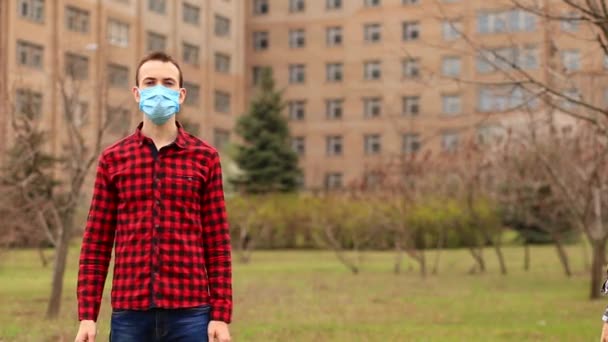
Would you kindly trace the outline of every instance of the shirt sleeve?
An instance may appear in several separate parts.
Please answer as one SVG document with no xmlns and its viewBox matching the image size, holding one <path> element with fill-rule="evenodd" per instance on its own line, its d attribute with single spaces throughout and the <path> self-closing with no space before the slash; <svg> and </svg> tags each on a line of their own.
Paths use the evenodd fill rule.
<svg viewBox="0 0 608 342">
<path fill-rule="evenodd" d="M 214 151 L 210 161 L 208 175 L 204 192 L 202 198 L 202 214 L 204 251 L 205 264 L 208 271 L 211 312 L 210 319 L 218 321 L 231 322 L 232 310 L 232 281 L 230 237 L 224 197 L 220 159 L 218 153 Z"/>
<path fill-rule="evenodd" d="M 117 193 L 115 188 L 111 185 L 106 165 L 102 157 L 99 161 L 92 200 L 87 220 L 80 254 L 77 290 L 79 320 L 97 320 L 104 286 L 108 271 L 115 236 L 117 208 Z"/>
</svg>

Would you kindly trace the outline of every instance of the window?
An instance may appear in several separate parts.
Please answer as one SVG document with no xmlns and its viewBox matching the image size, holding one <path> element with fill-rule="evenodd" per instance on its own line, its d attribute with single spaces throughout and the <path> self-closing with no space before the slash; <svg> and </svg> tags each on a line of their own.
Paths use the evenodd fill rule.
<svg viewBox="0 0 608 342">
<path fill-rule="evenodd" d="M 18 9 L 19 15 L 23 18 L 36 22 L 41 23 L 44 21 L 44 0 L 18 0 Z"/>
<path fill-rule="evenodd" d="M 293 29 L 289 31 L 289 44 L 290 48 L 303 48 L 305 45 L 306 41 L 305 30 L 301 29 Z"/>
<path fill-rule="evenodd" d="M 326 151 L 328 156 L 335 156 L 342 155 L 343 149 L 343 145 L 342 136 L 336 136 L 338 135 L 334 136 L 328 136 L 326 139 Z"/>
<path fill-rule="evenodd" d="M 419 151 L 421 147 L 421 142 L 420 135 L 416 133 L 405 133 L 402 137 L 402 153 L 407 154 L 411 154 L 415 153 Z"/>
<path fill-rule="evenodd" d="M 563 93 L 564 98 L 561 99 L 562 105 L 561 103 L 561 108 L 568 110 L 575 110 L 578 105 L 576 101 L 581 101 L 583 100 L 581 94 L 579 90 L 575 88 L 569 88 L 571 89 L 566 89 Z"/>
<path fill-rule="evenodd" d="M 227 18 L 222 16 L 216 15 L 215 18 L 215 35 L 219 37 L 228 37 L 230 34 L 230 19 Z"/>
<path fill-rule="evenodd" d="M 183 21 L 190 24 L 199 26 L 200 16 L 200 8 L 196 6 L 187 3 L 183 3 L 182 8 Z"/>
<path fill-rule="evenodd" d="M 463 30 L 463 25 L 461 21 L 443 21 L 442 25 L 442 29 L 443 39 L 447 41 L 450 41 L 455 40 L 461 38 Z"/>
<path fill-rule="evenodd" d="M 306 101 L 302 100 L 293 100 L 288 102 L 289 119 L 295 121 L 302 121 L 305 119 L 306 113 Z"/>
<path fill-rule="evenodd" d="M 218 150 L 222 150 L 229 144 L 230 140 L 230 131 L 224 129 L 216 128 L 213 131 L 213 139 L 214 145 Z"/>
<path fill-rule="evenodd" d="M 300 136 L 301 137 L 293 137 L 291 141 L 291 145 L 294 152 L 298 154 L 298 156 L 303 156 L 305 153 L 305 138 Z"/>
<path fill-rule="evenodd" d="M 482 11 L 477 14 L 477 29 L 479 33 L 486 34 L 511 33 L 518 32 L 532 32 L 536 30 L 536 15 L 520 9 L 512 9 L 514 10 L 498 11 Z"/>
<path fill-rule="evenodd" d="M 115 107 L 109 105 L 106 109 L 108 124 L 109 124 L 108 129 L 112 134 L 121 134 L 125 133 L 125 129 L 128 127 L 125 124 L 125 122 L 129 122 L 130 112 L 128 109 L 119 106 Z"/>
<path fill-rule="evenodd" d="M 381 5 L 381 0 L 364 0 L 364 3 L 365 7 L 377 7 Z"/>
<path fill-rule="evenodd" d="M 147 32 L 147 48 L 148 52 L 159 51 L 164 51 L 166 48 L 166 36 L 163 35 L 158 33 L 152 32 L 148 31 L 150 32 Z"/>
<path fill-rule="evenodd" d="M 326 9 L 331 10 L 333 10 L 342 8 L 342 0 L 326 0 Z"/>
<path fill-rule="evenodd" d="M 442 113 L 446 115 L 456 115 L 461 113 L 461 95 L 451 94 L 449 95 L 443 95 L 442 98 Z"/>
<path fill-rule="evenodd" d="M 576 71 L 580 70 L 581 67 L 580 62 L 580 54 L 579 50 L 575 49 L 576 50 L 566 50 L 562 51 L 562 62 L 565 69 L 569 72 Z"/>
<path fill-rule="evenodd" d="M 343 184 L 342 185 L 343 181 L 342 179 L 343 177 L 342 173 L 336 172 L 330 172 L 325 175 L 325 190 L 334 190 L 342 188 Z"/>
<path fill-rule="evenodd" d="M 539 51 L 537 45 L 525 45 L 522 47 L 508 47 L 498 48 L 480 51 L 476 61 L 476 68 L 479 73 L 488 73 L 500 70 L 504 71 L 513 69 L 514 64 L 518 68 L 529 70 L 538 68 L 539 64 Z"/>
<path fill-rule="evenodd" d="M 497 125 L 491 124 L 487 124 L 482 126 L 477 129 L 477 143 L 481 145 L 486 145 L 492 143 L 499 143 L 503 139 L 504 135 L 504 129 Z"/>
<path fill-rule="evenodd" d="M 253 34 L 254 50 L 259 51 L 268 49 L 269 45 L 268 32 L 264 31 L 253 32 Z"/>
<path fill-rule="evenodd" d="M 414 79 L 419 77 L 420 75 L 420 59 L 418 58 L 407 58 L 402 61 L 402 74 L 403 78 L 410 79 Z"/>
<path fill-rule="evenodd" d="M 420 110 L 420 97 L 418 96 L 404 96 L 402 99 L 402 115 L 407 116 L 416 116 L 419 114 Z"/>
<path fill-rule="evenodd" d="M 230 93 L 223 91 L 216 90 L 214 94 L 214 110 L 219 113 L 230 113 L 231 107 L 231 97 Z"/>
<path fill-rule="evenodd" d="M 155 12 L 159 14 L 165 14 L 166 12 L 166 0 L 148 0 L 148 7 L 150 11 Z"/>
<path fill-rule="evenodd" d="M 368 62 L 364 62 L 364 79 L 367 80 L 380 80 L 382 75 L 381 70 L 381 62 L 379 61 L 366 61 Z"/>
<path fill-rule="evenodd" d="M 83 80 L 88 78 L 88 71 L 89 61 L 88 57 L 71 53 L 65 53 L 65 74 L 73 79 L 78 80 Z"/>
<path fill-rule="evenodd" d="M 327 42 L 327 46 L 331 47 L 332 46 L 338 46 L 342 44 L 342 28 L 340 27 L 328 27 L 326 33 L 327 37 L 326 38 Z"/>
<path fill-rule="evenodd" d="M 17 113 L 25 115 L 29 118 L 32 119 L 38 118 L 42 115 L 43 97 L 42 93 L 26 89 L 17 89 L 16 94 L 15 105 L 15 109 Z"/>
<path fill-rule="evenodd" d="M 442 133 L 442 138 L 441 142 L 442 150 L 445 152 L 454 152 L 458 149 L 459 141 L 459 134 L 456 132 L 452 132 L 448 131 Z"/>
<path fill-rule="evenodd" d="M 201 124 L 200 122 L 196 122 L 190 121 L 186 119 L 184 119 L 179 123 L 181 124 L 183 129 L 187 132 L 194 135 L 199 136 L 201 132 Z"/>
<path fill-rule="evenodd" d="M 182 57 L 185 63 L 197 66 L 199 65 L 199 46 L 184 42 L 183 41 L 182 51 L 183 55 Z"/>
<path fill-rule="evenodd" d="M 108 22 L 107 35 L 107 39 L 110 44 L 121 47 L 127 47 L 129 44 L 129 24 L 119 21 L 115 19 L 109 19 Z"/>
<path fill-rule="evenodd" d="M 263 15 L 268 14 L 269 10 L 269 7 L 268 0 L 254 0 L 254 5 L 253 10 L 255 15 Z"/>
<path fill-rule="evenodd" d="M 518 56 L 517 62 L 518 66 L 524 69 L 537 69 L 539 66 L 539 48 L 535 45 L 526 45 L 519 51 Z"/>
<path fill-rule="evenodd" d="M 338 120 L 342 118 L 343 110 L 343 106 L 344 100 L 342 99 L 329 99 L 325 101 L 326 105 L 326 116 L 328 120 Z"/>
<path fill-rule="evenodd" d="M 184 87 L 187 91 L 187 95 L 184 101 L 185 106 L 186 105 L 198 105 L 200 101 L 200 86 L 197 84 L 186 82 L 184 82 Z"/>
<path fill-rule="evenodd" d="M 44 48 L 40 45 L 21 40 L 18 40 L 17 45 L 17 63 L 24 66 L 33 68 L 42 69 L 43 63 Z"/>
<path fill-rule="evenodd" d="M 478 111 L 483 112 L 496 112 L 513 110 L 523 106 L 530 108 L 535 108 L 539 104 L 538 99 L 534 94 L 518 85 L 503 85 L 501 86 L 484 86 L 479 89 L 478 100 Z"/>
<path fill-rule="evenodd" d="M 454 77 L 460 75 L 461 69 L 461 61 L 460 57 L 453 56 L 449 56 L 447 57 L 443 57 L 442 62 L 442 74 L 445 76 Z"/>
<path fill-rule="evenodd" d="M 289 65 L 289 83 L 292 84 L 301 84 L 305 83 L 306 77 L 305 73 L 306 69 L 305 65 L 301 64 L 291 64 L 293 65 Z"/>
<path fill-rule="evenodd" d="M 326 78 L 327 82 L 338 82 L 342 81 L 343 77 L 343 64 L 341 63 L 329 63 L 327 64 L 326 65 Z"/>
<path fill-rule="evenodd" d="M 80 9 L 76 7 L 66 6 L 66 28 L 71 31 L 83 33 L 89 32 L 89 28 L 90 16 L 88 11 Z"/>
<path fill-rule="evenodd" d="M 367 118 L 375 118 L 381 116 L 382 112 L 382 107 L 381 98 L 377 97 L 369 97 L 363 99 L 364 111 L 364 117 Z"/>
<path fill-rule="evenodd" d="M 219 73 L 230 73 L 231 57 L 230 55 L 222 53 L 216 52 L 215 54 L 215 58 L 214 62 L 215 66 L 215 71 Z"/>
<path fill-rule="evenodd" d="M 405 41 L 411 41 L 418 40 L 420 36 L 420 26 L 419 22 L 415 21 L 411 22 L 403 22 L 402 25 L 402 39 Z"/>
<path fill-rule="evenodd" d="M 290 0 L 289 3 L 289 11 L 292 13 L 303 12 L 305 9 L 305 0 Z"/>
<path fill-rule="evenodd" d="M 263 74 L 265 70 L 268 70 L 271 76 L 272 76 L 272 68 L 267 66 L 261 67 L 263 66 L 254 66 L 252 69 L 252 83 L 253 85 L 257 85 L 261 82 Z"/>
<path fill-rule="evenodd" d="M 560 21 L 560 26 L 562 31 L 567 32 L 573 33 L 578 31 L 579 30 L 580 22 L 579 17 L 576 12 L 568 12 L 570 13 L 566 13 Z"/>
<path fill-rule="evenodd" d="M 108 64 L 108 82 L 111 87 L 127 87 L 129 84 L 129 71 L 128 67 L 116 64 Z"/>
<path fill-rule="evenodd" d="M 380 154 L 381 152 L 381 138 L 379 134 L 370 134 L 364 136 L 364 151 L 366 155 L 373 155 Z"/>
<path fill-rule="evenodd" d="M 89 104 L 86 102 L 78 102 L 73 104 L 74 105 L 71 111 L 67 113 L 70 119 L 75 126 L 79 128 L 86 126 L 89 122 Z"/>
<path fill-rule="evenodd" d="M 381 25 L 377 23 L 372 23 L 374 24 L 368 24 L 364 25 L 364 40 L 367 42 L 371 43 L 380 42 L 381 40 Z"/>
</svg>

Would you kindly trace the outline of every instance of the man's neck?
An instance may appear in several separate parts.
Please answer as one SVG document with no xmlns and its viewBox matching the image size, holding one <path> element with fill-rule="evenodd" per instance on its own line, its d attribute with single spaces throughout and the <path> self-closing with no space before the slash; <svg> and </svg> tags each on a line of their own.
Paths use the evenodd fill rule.
<svg viewBox="0 0 608 342">
<path fill-rule="evenodd" d="M 148 137 L 153 140 L 158 150 L 159 149 L 170 144 L 175 141 L 178 133 L 178 129 L 174 117 L 170 119 L 162 125 L 157 125 L 152 122 L 148 119 L 144 117 L 142 130 L 141 131 L 143 135 Z"/>
</svg>

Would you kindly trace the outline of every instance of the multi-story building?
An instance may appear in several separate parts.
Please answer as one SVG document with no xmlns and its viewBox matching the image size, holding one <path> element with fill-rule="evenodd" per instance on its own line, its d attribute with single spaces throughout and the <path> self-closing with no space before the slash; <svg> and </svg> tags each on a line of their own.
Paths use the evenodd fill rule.
<svg viewBox="0 0 608 342">
<path fill-rule="evenodd" d="M 263 68 L 271 68 L 278 88 L 284 90 L 285 114 L 290 121 L 292 145 L 300 157 L 305 187 L 341 187 L 353 181 L 374 179 L 374 170 L 395 158 L 421 151 L 450 152 L 472 139 L 483 141 L 498 133 L 503 123 L 522 121 L 530 111 L 539 112 L 543 105 L 539 98 L 551 95 L 536 92 L 533 83 L 520 82 L 530 77 L 561 93 L 605 106 L 608 99 L 606 76 L 607 61 L 598 43 L 589 43 L 595 34 L 580 20 L 549 20 L 514 7 L 511 0 L 204 0 L 0 0 L 0 88 L 18 108 L 25 98 L 41 113 L 41 123 L 56 135 L 52 148 L 56 153 L 61 147 L 62 102 L 57 83 L 73 72 L 81 85 L 83 125 L 98 126 L 100 118 L 113 117 L 111 141 L 131 130 L 139 116 L 128 89 L 133 86 L 137 61 L 149 50 L 166 50 L 181 62 L 189 95 L 182 116 L 192 123 L 189 128 L 218 147 L 236 138 L 231 133 L 236 117 L 245 111 L 247 102 L 252 98 Z M 558 1 L 547 0 L 539 10 L 567 18 L 572 14 Z M 0 150 L 10 138 L 6 115 L 0 116 Z"/>
<path fill-rule="evenodd" d="M 254 85 L 264 67 L 270 67 L 279 86 L 284 90 L 294 149 L 299 152 L 305 174 L 305 183 L 310 186 L 340 187 L 353 181 L 373 181 L 375 168 L 415 151 L 451 152 L 472 139 L 486 140 L 499 132 L 503 122 L 522 120 L 530 110 L 538 110 L 542 104 L 532 85 L 519 82 L 525 78 L 522 72 L 561 91 L 569 92 L 566 85 L 581 74 L 600 76 L 604 73 L 603 56 L 599 44 L 589 44 L 589 29 L 577 20 L 549 21 L 537 15 L 515 8 L 513 1 L 449 0 L 430 1 L 424 0 L 247 0 L 246 46 L 248 98 L 255 90 Z M 540 11 L 551 11 L 557 18 L 569 14 L 559 1 L 549 1 Z M 606 98 L 596 90 L 601 83 L 598 78 L 593 88 L 585 75 L 584 87 L 599 98 Z M 574 88 L 582 89 L 580 81 Z M 573 96 L 580 95 L 570 90 Z"/>
<path fill-rule="evenodd" d="M 220 147 L 229 140 L 236 113 L 242 112 L 244 101 L 242 85 L 244 69 L 243 40 L 244 14 L 238 1 L 216 0 L 192 0 L 182 1 L 160 0 L 4 0 L 0 2 L 0 34 L 2 45 L 0 52 L 0 68 L 3 102 L 0 130 L 1 150 L 11 138 L 11 130 L 7 127 L 11 108 L 38 116 L 41 127 L 49 132 L 51 137 L 50 151 L 57 154 L 65 142 L 62 116 L 66 111 L 63 99 L 65 90 L 74 102 L 71 106 L 75 121 L 91 134 L 103 123 L 109 122 L 106 142 L 111 142 L 133 130 L 135 125 L 141 118 L 131 94 L 138 62 L 147 52 L 159 50 L 168 52 L 180 62 L 184 75 L 187 99 L 180 116 L 190 123 L 188 129 Z"/>
</svg>

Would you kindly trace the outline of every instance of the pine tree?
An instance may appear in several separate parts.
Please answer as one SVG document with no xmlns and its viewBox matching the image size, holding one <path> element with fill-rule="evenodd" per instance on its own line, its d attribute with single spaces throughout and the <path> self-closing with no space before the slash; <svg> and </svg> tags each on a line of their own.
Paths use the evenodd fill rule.
<svg viewBox="0 0 608 342">
<path fill-rule="evenodd" d="M 297 190 L 301 171 L 298 167 L 298 155 L 291 149 L 289 128 L 287 121 L 282 115 L 283 105 L 281 97 L 281 93 L 275 90 L 275 86 L 270 69 L 265 69 L 262 74 L 257 94 L 251 102 L 248 113 L 239 119 L 236 126 L 236 133 L 243 138 L 244 144 L 237 146 L 235 160 L 242 172 L 239 177 L 231 180 L 234 185 L 245 193 L 290 192 Z"/>
</svg>

